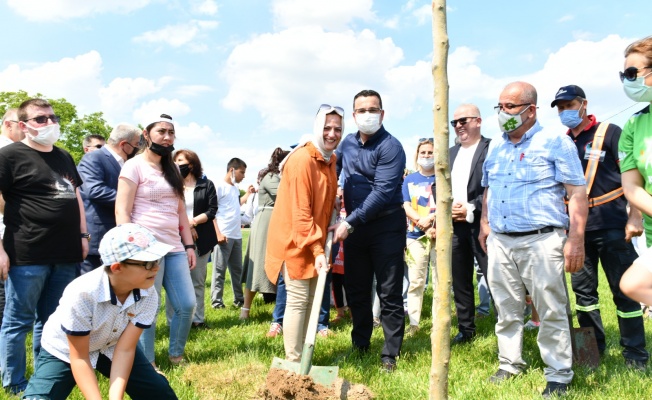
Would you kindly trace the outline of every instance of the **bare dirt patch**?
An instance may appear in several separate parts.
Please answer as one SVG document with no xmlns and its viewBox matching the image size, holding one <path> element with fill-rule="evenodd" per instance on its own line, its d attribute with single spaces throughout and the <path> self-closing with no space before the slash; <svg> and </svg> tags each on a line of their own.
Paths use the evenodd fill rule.
<svg viewBox="0 0 652 400">
<path fill-rule="evenodd" d="M 357 384 L 352 386 L 348 381 L 338 378 L 331 388 L 315 383 L 311 377 L 280 369 L 275 368 L 271 368 L 267 376 L 265 387 L 261 389 L 258 393 L 259 398 L 267 400 L 287 400 L 291 399 L 314 400 L 339 400 L 343 399 L 356 400 L 372 400 L 374 397 L 370 390 L 363 385 Z"/>
</svg>

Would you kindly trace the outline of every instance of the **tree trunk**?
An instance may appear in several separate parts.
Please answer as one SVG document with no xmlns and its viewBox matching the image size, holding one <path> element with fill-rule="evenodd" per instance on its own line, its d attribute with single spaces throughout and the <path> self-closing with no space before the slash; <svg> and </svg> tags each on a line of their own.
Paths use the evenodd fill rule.
<svg viewBox="0 0 652 400">
<path fill-rule="evenodd" d="M 449 45 L 447 33 L 446 12 L 446 0 L 432 0 L 432 25 L 434 50 L 432 64 L 432 70 L 434 85 L 434 131 L 436 202 L 437 213 L 436 218 L 436 277 L 432 277 L 435 284 L 432 309 L 433 321 L 431 337 L 432 356 L 429 399 L 448 399 L 448 371 L 450 359 L 451 301 L 451 274 L 452 220 L 451 212 L 452 198 L 449 162 L 448 93 L 447 62 Z"/>
</svg>

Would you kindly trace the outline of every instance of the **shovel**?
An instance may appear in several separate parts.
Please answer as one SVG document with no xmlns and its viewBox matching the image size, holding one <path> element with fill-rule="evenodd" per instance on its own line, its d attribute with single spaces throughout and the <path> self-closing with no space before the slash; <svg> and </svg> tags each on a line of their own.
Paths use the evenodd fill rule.
<svg viewBox="0 0 652 400">
<path fill-rule="evenodd" d="M 273 359 L 271 367 L 290 371 L 302 375 L 308 375 L 317 383 L 327 387 L 331 386 L 337 378 L 338 372 L 338 366 L 316 366 L 312 365 L 312 359 L 314 351 L 317 325 L 328 271 L 320 270 L 316 287 L 308 324 L 307 331 L 300 362 L 294 362 L 276 357 Z M 332 231 L 328 233 L 324 251 L 327 262 L 330 263 L 330 257 L 333 235 Z M 330 225 L 333 225 L 336 221 L 338 213 L 334 211 L 331 218 Z"/>
<path fill-rule="evenodd" d="M 572 313 L 570 307 L 570 299 L 565 278 L 564 281 L 565 288 L 568 301 L 566 309 L 567 313 L 571 337 L 571 341 L 573 357 L 573 363 L 579 365 L 588 367 L 595 370 L 599 365 L 600 361 L 600 357 L 594 330 L 594 327 L 584 327 L 574 328 L 573 325 Z"/>
</svg>

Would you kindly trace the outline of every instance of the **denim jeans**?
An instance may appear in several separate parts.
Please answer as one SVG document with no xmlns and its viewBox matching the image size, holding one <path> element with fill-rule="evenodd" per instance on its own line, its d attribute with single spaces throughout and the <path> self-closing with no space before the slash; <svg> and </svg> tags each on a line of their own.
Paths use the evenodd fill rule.
<svg viewBox="0 0 652 400">
<path fill-rule="evenodd" d="M 169 348 L 168 352 L 170 357 L 178 357 L 183 355 L 185 346 L 189 333 L 196 303 L 194 290 L 190 275 L 186 252 L 170 252 L 161 260 L 159 272 L 156 277 L 155 286 L 159 299 L 159 307 L 161 296 L 161 287 L 165 288 L 167 297 L 174 311 L 170 323 Z M 144 330 L 140 339 L 140 345 L 148 361 L 153 363 L 155 359 L 154 347 L 156 332 L 156 322 L 149 328 Z"/>
<path fill-rule="evenodd" d="M 227 266 L 231 276 L 231 281 L 234 297 L 234 302 L 244 303 L 244 297 L 242 285 L 242 273 L 243 269 L 242 260 L 242 239 L 227 238 L 226 243 L 216 245 L 213 259 L 211 285 L 211 300 L 213 308 L 224 304 L 223 299 L 224 286 Z"/>
<path fill-rule="evenodd" d="M 287 291 L 286 289 L 282 271 L 281 271 L 277 283 L 276 304 L 272 316 L 272 322 L 283 324 L 287 298 Z M 324 329 L 329 328 L 330 296 L 330 290 L 331 272 L 329 271 L 324 291 L 324 297 L 323 297 L 320 311 L 320 315 L 318 323 L 317 331 Z"/>
<path fill-rule="evenodd" d="M 65 400 L 73 389 L 76 383 L 70 364 L 57 358 L 49 353 L 44 349 L 39 356 L 35 369 L 23 396 L 24 400 L 38 399 Z M 126 392 L 133 400 L 144 399 L 155 399 L 159 400 L 178 399 L 165 377 L 155 371 L 151 364 L 147 361 L 140 348 L 136 348 L 130 375 L 127 382 Z M 105 355 L 100 354 L 95 368 L 106 377 L 110 377 L 112 362 Z"/>
<path fill-rule="evenodd" d="M 0 367 L 2 371 L 2 379 L 3 387 L 7 388 L 13 393 L 17 393 L 25 389 L 28 381 L 25 377 L 26 361 L 26 351 L 25 347 L 26 335 L 33 326 L 33 344 L 34 360 L 36 360 L 40 351 L 40 342 L 43 326 L 49 317 L 55 310 L 66 286 L 75 278 L 77 263 L 18 266 L 11 266 L 8 279 L 5 283 L 6 303 L 0 335 L 2 339 L 0 346 Z"/>
</svg>

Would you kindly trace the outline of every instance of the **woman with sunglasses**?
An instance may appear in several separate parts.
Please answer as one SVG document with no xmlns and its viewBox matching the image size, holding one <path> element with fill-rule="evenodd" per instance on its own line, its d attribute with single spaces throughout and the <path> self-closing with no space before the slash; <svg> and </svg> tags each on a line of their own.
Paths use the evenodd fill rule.
<svg viewBox="0 0 652 400">
<path fill-rule="evenodd" d="M 621 176 L 624 193 L 631 206 L 637 207 L 644 215 L 644 225 L 648 249 L 634 263 L 626 272 L 621 279 L 621 291 L 634 300 L 642 302 L 648 305 L 652 304 L 652 122 L 651 105 L 649 104 L 644 108 L 635 114 L 628 120 L 623 128 L 619 144 Z M 625 51 L 625 70 L 619 74 L 626 94 L 631 100 L 638 102 L 652 103 L 652 36 L 648 36 L 629 45 Z"/>
<path fill-rule="evenodd" d="M 192 237 L 184 200 L 184 182 L 178 167 L 173 161 L 172 155 L 176 132 L 173 120 L 169 115 L 163 114 L 151 123 L 143 130 L 143 137 L 147 145 L 144 151 L 126 162 L 120 173 L 116 201 L 116 224 L 137 223 L 151 230 L 158 241 L 173 246 L 172 250 L 160 260 L 160 267 L 154 286 L 159 296 L 159 306 L 160 302 L 161 287 L 164 287 L 174 312 L 170 321 L 169 360 L 172 365 L 182 364 L 185 346 L 191 326 L 192 314 L 195 307 L 195 296 L 190 274 L 196 263 L 195 245 Z M 154 343 L 155 339 L 155 324 L 141 334 L 140 343 L 149 362 L 155 365 Z"/>
<path fill-rule="evenodd" d="M 286 158 L 280 168 L 282 174 L 274 208 L 270 219 L 265 258 L 265 271 L 270 281 L 276 283 L 280 272 L 282 271 L 287 293 L 286 306 L 283 325 L 286 359 L 295 362 L 300 360 L 308 328 L 309 312 L 316 290 L 318 272 L 330 268 L 324 250 L 329 222 L 334 209 L 337 186 L 335 150 L 340 142 L 344 125 L 342 108 L 321 105 L 314 122 L 312 139 L 305 144 L 297 146 Z"/>
<path fill-rule="evenodd" d="M 193 283 L 196 302 L 196 306 L 192 320 L 192 326 L 196 328 L 208 328 L 205 322 L 205 307 L 204 297 L 207 272 L 207 264 L 212 250 L 217 244 L 217 236 L 213 221 L 217 212 L 218 204 L 216 190 L 212 181 L 204 177 L 201 161 L 196 153 L 190 150 L 184 149 L 174 152 L 174 161 L 178 166 L 184 181 L 185 214 L 188 219 L 191 234 L 196 246 L 196 267 L 189 272 Z"/>
<path fill-rule="evenodd" d="M 434 152 L 433 139 L 424 138 L 419 140 L 414 159 L 415 172 L 406 176 L 402 186 L 404 207 L 408 219 L 407 238 L 407 249 L 406 260 L 408 268 L 409 285 L 407 295 L 407 304 L 409 321 L 410 325 L 406 332 L 406 336 L 413 336 L 419 329 L 419 324 L 428 269 L 431 261 L 435 262 L 435 248 L 425 236 L 429 228 L 433 227 L 435 219 L 435 204 L 431 188 L 435 180 L 434 161 Z"/>
</svg>

